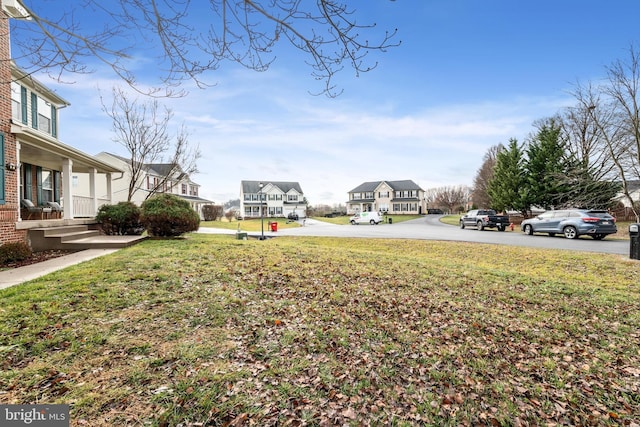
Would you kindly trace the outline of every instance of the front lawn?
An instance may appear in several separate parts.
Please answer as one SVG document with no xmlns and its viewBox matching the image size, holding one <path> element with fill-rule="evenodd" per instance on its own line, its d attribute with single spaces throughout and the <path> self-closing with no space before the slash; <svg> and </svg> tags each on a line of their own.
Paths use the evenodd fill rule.
<svg viewBox="0 0 640 427">
<path fill-rule="evenodd" d="M 186 239 L 148 241 L 0 292 L 0 403 L 58 403 L 71 405 L 71 426 L 356 425 L 521 425 L 587 425 L 638 426 L 640 414 L 640 263 L 620 256 L 450 242 L 302 237 L 244 241 L 221 235 L 190 234 Z"/>
<path fill-rule="evenodd" d="M 207 227 L 227 229 L 236 230 L 240 229 L 241 231 L 250 232 L 261 231 L 263 226 L 265 231 L 270 231 L 270 223 L 277 222 L 277 229 L 301 227 L 298 222 L 289 220 L 285 218 L 269 218 L 265 217 L 262 221 L 260 218 L 254 219 L 237 220 L 229 221 L 225 220 L 219 221 L 200 221 L 200 227 Z"/>
</svg>

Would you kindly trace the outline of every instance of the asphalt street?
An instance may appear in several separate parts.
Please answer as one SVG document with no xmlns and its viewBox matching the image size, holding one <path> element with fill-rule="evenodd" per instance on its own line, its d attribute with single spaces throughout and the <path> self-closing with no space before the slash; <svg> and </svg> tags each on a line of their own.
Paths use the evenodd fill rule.
<svg viewBox="0 0 640 427">
<path fill-rule="evenodd" d="M 442 223 L 439 215 L 428 215 L 418 219 L 391 224 L 365 225 L 336 225 L 312 219 L 306 219 L 304 227 L 285 229 L 281 229 L 276 232 L 268 231 L 266 221 L 264 235 L 269 238 L 280 236 L 315 236 L 365 238 L 388 238 L 469 242 L 567 250 L 624 255 L 629 257 L 629 248 L 630 244 L 628 239 L 622 240 L 608 238 L 598 241 L 585 236 L 574 240 L 567 239 L 562 236 L 551 237 L 542 234 L 530 236 L 523 233 L 517 227 L 514 232 L 491 230 L 480 231 L 472 228 L 463 229 Z M 227 230 L 211 228 L 199 228 L 200 233 L 214 233 L 235 234 L 235 230 Z M 250 232 L 250 236 L 256 236 L 262 233 Z"/>
</svg>

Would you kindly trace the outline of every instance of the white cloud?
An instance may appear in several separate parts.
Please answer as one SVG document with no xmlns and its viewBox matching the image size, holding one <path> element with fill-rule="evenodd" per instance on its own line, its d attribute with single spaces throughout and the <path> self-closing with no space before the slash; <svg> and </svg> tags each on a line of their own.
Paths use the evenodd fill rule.
<svg viewBox="0 0 640 427">
<path fill-rule="evenodd" d="M 190 133 L 191 142 L 199 144 L 203 156 L 199 164 L 200 174 L 193 177 L 201 186 L 201 195 L 218 203 L 238 197 L 242 179 L 299 181 L 311 204 L 345 203 L 348 191 L 365 181 L 411 179 L 425 188 L 448 185 L 471 184 L 487 148 L 498 143 L 506 144 L 511 137 L 522 140 L 530 133 L 532 121 L 554 114 L 567 99 L 522 99 L 461 105 L 424 106 L 410 113 L 400 112 L 390 103 L 373 106 L 361 101 L 356 94 L 347 94 L 337 99 L 311 96 L 293 86 L 272 85 L 274 75 L 235 72 L 221 77 L 221 85 L 205 90 L 193 89 L 187 98 L 159 100 L 173 110 L 176 126 L 184 122 Z M 58 91 L 73 104 L 61 114 L 61 136 L 63 141 L 91 154 L 108 151 L 124 154 L 121 147 L 112 140 L 110 119 L 101 110 L 98 88 L 109 97 L 112 85 L 121 84 L 117 80 L 79 76 L 75 85 L 57 86 Z"/>
</svg>

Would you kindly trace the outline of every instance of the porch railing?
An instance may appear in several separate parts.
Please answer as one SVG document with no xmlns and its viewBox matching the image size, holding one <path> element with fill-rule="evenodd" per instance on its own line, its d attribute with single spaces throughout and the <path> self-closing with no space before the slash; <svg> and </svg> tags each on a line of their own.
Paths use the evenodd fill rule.
<svg viewBox="0 0 640 427">
<path fill-rule="evenodd" d="M 75 218 L 91 218 L 95 217 L 97 213 L 94 209 L 93 204 L 93 200 L 89 197 L 73 195 L 73 214 Z M 98 198 L 98 208 L 103 205 L 111 202 L 108 199 Z"/>
</svg>

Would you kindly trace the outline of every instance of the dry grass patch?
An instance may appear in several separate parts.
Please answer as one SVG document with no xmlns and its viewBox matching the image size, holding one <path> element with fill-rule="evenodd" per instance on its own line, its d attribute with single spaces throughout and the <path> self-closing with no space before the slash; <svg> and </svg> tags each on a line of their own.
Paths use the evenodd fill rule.
<svg viewBox="0 0 640 427">
<path fill-rule="evenodd" d="M 184 240 L 150 241 L 0 292 L 0 403 L 71 403 L 73 425 L 192 425 L 381 425 L 544 425 L 638 425 L 640 418 L 640 263 L 614 256 L 458 243 L 418 241 L 315 238 L 282 238 L 263 241 L 237 241 L 230 236 L 193 235 Z"/>
</svg>

